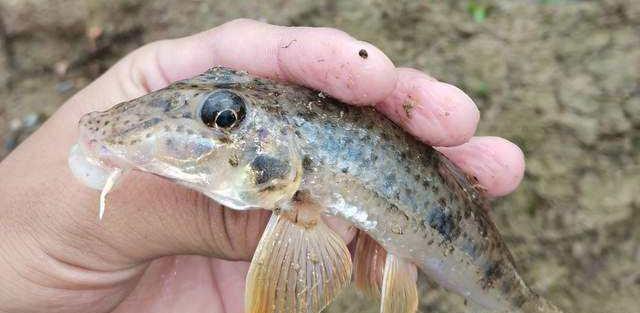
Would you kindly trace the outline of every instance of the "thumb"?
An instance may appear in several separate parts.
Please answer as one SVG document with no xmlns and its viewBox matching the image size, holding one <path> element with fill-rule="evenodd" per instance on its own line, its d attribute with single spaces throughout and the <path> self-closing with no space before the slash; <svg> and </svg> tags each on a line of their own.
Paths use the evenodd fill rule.
<svg viewBox="0 0 640 313">
<path fill-rule="evenodd" d="M 102 76 L 67 102 L 35 137 L 33 141 L 40 139 L 39 150 L 48 145 L 51 152 L 49 162 L 54 162 L 52 156 L 57 156 L 57 163 L 40 170 L 42 177 L 56 178 L 69 194 L 73 193 L 66 217 L 56 218 L 60 223 L 58 229 L 74 229 L 80 225 L 94 237 L 105 243 L 109 256 L 98 255 L 96 261 L 111 260 L 103 266 L 127 266 L 162 256 L 181 254 L 196 254 L 219 257 L 229 260 L 250 260 L 270 214 L 265 211 L 235 211 L 221 206 L 201 193 L 185 188 L 153 175 L 137 172 L 130 172 L 124 176 L 108 197 L 107 212 L 103 220 L 97 223 L 98 192 L 90 190 L 71 177 L 67 164 L 68 148 L 78 139 L 77 124 L 80 117 L 90 111 L 106 109 L 120 102 L 130 100 L 167 85 L 188 75 L 195 75 L 214 65 L 214 60 L 203 54 L 203 49 L 194 49 L 196 55 L 185 55 L 182 46 L 195 47 L 212 40 L 217 40 L 222 36 L 214 29 L 193 36 L 151 43 L 136 50 L 121 60 Z M 330 225 L 345 239 L 353 238 L 353 231 L 346 223 L 330 219 Z M 191 61 L 160 62 L 157 56 L 163 54 L 166 61 L 168 51 L 176 51 L 177 57 L 187 58 Z M 47 134 L 63 134 L 54 142 L 46 139 Z M 176 71 L 175 62 L 184 66 L 180 71 Z"/>
<path fill-rule="evenodd" d="M 98 222 L 97 215 L 99 192 L 87 188 L 72 175 L 67 165 L 68 151 L 78 138 L 77 125 L 80 116 L 90 111 L 103 109 L 149 92 L 145 82 L 163 80 L 165 85 L 175 79 L 162 76 L 159 66 L 150 61 L 159 47 L 179 46 L 186 39 L 178 39 L 149 44 L 135 51 L 124 58 L 103 75 L 68 101 L 30 138 L 2 163 L 3 177 L 11 177 L 12 181 L 3 180 L 2 193 L 15 200 L 13 216 L 21 219 L 36 236 L 39 244 L 49 255 L 60 257 L 84 267 L 99 270 L 113 270 L 138 264 L 164 255 L 185 254 L 201 254 L 236 260 L 248 260 L 252 254 L 270 213 L 262 211 L 238 212 L 226 209 L 201 194 L 176 185 L 158 177 L 138 172 L 129 172 L 108 196 L 106 216 Z M 29 203 L 16 207 L 22 199 L 29 199 Z"/>
<path fill-rule="evenodd" d="M 133 289 L 150 261 L 162 256 L 181 254 L 197 254 L 235 260 L 249 260 L 270 214 L 264 211 L 238 212 L 223 208 L 199 193 L 175 185 L 158 177 L 142 173 L 128 173 L 109 195 L 106 216 L 99 222 L 97 216 L 99 193 L 83 185 L 74 178 L 67 165 L 68 151 L 77 139 L 77 117 L 91 110 L 110 106 L 147 91 L 137 88 L 132 75 L 146 75 L 147 69 L 137 67 L 129 56 L 71 99 L 38 130 L 0 164 L 0 249 L 0 276 L 4 277 L 0 289 L 0 312 L 66 312 L 109 311 Z M 132 55 L 153 53 L 153 44 L 140 49 Z M 137 69 L 129 72 L 125 64 Z"/>
</svg>

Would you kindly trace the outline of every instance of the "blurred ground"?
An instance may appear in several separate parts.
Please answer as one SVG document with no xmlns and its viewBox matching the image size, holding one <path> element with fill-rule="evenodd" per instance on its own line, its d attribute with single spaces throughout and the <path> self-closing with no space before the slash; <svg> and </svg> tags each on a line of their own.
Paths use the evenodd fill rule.
<svg viewBox="0 0 640 313">
<path fill-rule="evenodd" d="M 516 193 L 496 203 L 494 217 L 527 281 L 535 289 L 570 312 L 640 312 L 640 0 L 574 1 L 394 1 L 275 1 L 270 4 L 252 4 L 239 1 L 192 1 L 92 0 L 88 1 L 0 0 L 0 139 L 0 158 L 36 125 L 40 117 L 50 115 L 66 99 L 89 82 L 120 57 L 141 44 L 153 40 L 184 35 L 214 26 L 236 17 L 249 17 L 279 24 L 337 27 L 378 46 L 399 65 L 420 68 L 469 92 L 484 114 L 479 133 L 503 136 L 517 142 L 525 151 L 528 165 L 524 183 Z M 423 279 L 420 312 L 466 312 L 463 301 Z M 377 312 L 377 305 L 350 292 L 326 311 L 331 312 Z"/>
</svg>

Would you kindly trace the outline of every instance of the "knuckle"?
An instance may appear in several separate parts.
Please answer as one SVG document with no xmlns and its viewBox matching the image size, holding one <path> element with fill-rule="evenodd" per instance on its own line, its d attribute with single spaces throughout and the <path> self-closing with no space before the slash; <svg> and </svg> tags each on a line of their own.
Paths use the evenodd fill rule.
<svg viewBox="0 0 640 313">
<path fill-rule="evenodd" d="M 258 24 L 261 23 L 257 21 L 252 19 L 244 18 L 238 18 L 227 22 L 219 26 L 224 28 L 229 27 L 245 26 L 250 25 Z"/>
</svg>

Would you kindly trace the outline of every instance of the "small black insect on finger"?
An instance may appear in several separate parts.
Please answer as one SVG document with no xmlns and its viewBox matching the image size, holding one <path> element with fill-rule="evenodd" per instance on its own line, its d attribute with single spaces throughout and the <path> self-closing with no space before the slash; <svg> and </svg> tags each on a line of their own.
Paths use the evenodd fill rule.
<svg viewBox="0 0 640 313">
<path fill-rule="evenodd" d="M 249 164 L 254 172 L 255 176 L 255 182 L 257 185 L 266 183 L 274 179 L 284 178 L 290 169 L 289 163 L 267 155 L 259 155 Z"/>
<path fill-rule="evenodd" d="M 361 58 L 366 59 L 368 58 L 368 52 L 364 49 L 359 50 L 359 53 L 358 53 Z"/>
</svg>

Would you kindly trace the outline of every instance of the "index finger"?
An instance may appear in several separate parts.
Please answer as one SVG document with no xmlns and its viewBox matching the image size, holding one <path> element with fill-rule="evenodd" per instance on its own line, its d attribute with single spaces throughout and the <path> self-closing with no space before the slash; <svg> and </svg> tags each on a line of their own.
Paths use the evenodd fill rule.
<svg viewBox="0 0 640 313">
<path fill-rule="evenodd" d="M 291 27 L 278 26 L 243 19 L 230 22 L 208 31 L 191 36 L 171 41 L 158 42 L 154 58 L 147 58 L 149 62 L 157 62 L 157 67 L 161 72 L 158 79 L 148 81 L 148 88 L 152 90 L 162 88 L 172 81 L 188 78 L 203 72 L 214 65 L 225 66 L 250 72 L 255 75 L 287 81 L 323 91 L 342 101 L 352 104 L 372 104 L 383 100 L 395 89 L 398 74 L 393 64 L 385 54 L 371 44 L 358 40 L 339 30 L 327 28 Z"/>
<path fill-rule="evenodd" d="M 429 145 L 440 146 L 454 146 L 467 142 L 475 131 L 479 115 L 474 102 L 460 90 L 450 85 L 427 79 L 425 74 L 415 70 L 395 68 L 391 61 L 378 49 L 370 44 L 358 40 L 339 30 L 327 28 L 291 27 L 276 26 L 250 20 L 243 19 L 229 22 L 205 32 L 182 38 L 151 43 L 133 52 L 111 68 L 91 89 L 103 97 L 91 101 L 70 114 L 74 117 L 89 111 L 104 109 L 113 104 L 134 98 L 164 87 L 174 81 L 190 78 L 216 65 L 245 70 L 259 76 L 280 79 L 322 91 L 346 103 L 373 105 L 410 133 Z M 411 103 L 412 111 L 404 115 L 400 113 L 407 112 L 405 103 Z"/>
</svg>

